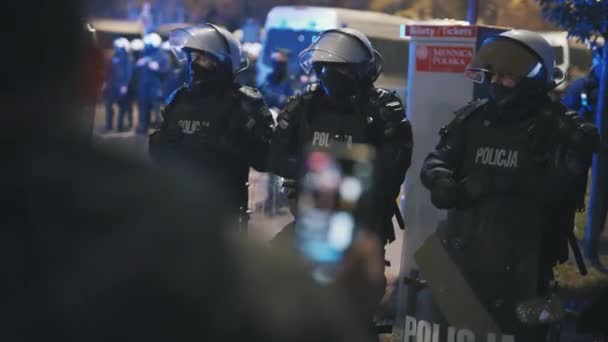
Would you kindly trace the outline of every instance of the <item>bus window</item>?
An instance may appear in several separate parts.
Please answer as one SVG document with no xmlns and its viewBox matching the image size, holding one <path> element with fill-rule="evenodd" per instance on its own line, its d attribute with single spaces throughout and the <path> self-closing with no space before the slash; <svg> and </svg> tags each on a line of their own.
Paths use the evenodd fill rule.
<svg viewBox="0 0 608 342">
<path fill-rule="evenodd" d="M 564 62 L 564 51 L 562 46 L 553 46 L 553 50 L 555 57 L 556 65 L 562 65 Z"/>
<path fill-rule="evenodd" d="M 409 42 L 406 40 L 397 40 L 369 37 L 373 47 L 383 56 L 383 73 L 388 76 L 404 78 L 407 78 L 409 54 Z"/>
</svg>

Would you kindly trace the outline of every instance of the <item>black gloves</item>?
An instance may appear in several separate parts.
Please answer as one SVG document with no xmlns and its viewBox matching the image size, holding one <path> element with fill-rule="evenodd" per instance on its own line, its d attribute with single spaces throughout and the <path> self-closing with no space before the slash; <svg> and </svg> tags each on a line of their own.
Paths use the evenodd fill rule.
<svg viewBox="0 0 608 342">
<path fill-rule="evenodd" d="M 487 182 L 481 179 L 469 177 L 457 182 L 451 177 L 444 177 L 437 180 L 431 190 L 431 201 L 439 209 L 465 208 L 470 206 L 475 202 L 480 199 L 483 195 L 489 191 Z"/>
</svg>

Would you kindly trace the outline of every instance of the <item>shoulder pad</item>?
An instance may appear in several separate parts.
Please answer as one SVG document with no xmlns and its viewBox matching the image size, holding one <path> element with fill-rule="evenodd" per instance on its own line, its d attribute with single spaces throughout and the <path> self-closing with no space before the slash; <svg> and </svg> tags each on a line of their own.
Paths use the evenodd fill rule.
<svg viewBox="0 0 608 342">
<path fill-rule="evenodd" d="M 248 86 L 242 86 L 237 90 L 237 94 L 242 97 L 244 97 L 251 100 L 259 100 L 263 99 L 263 95 L 262 94 L 258 89 Z"/>
<path fill-rule="evenodd" d="M 380 88 L 376 88 L 374 89 L 379 98 L 386 96 L 387 96 L 391 93 L 388 90 Z"/>
<path fill-rule="evenodd" d="M 398 97 L 395 92 L 392 92 L 385 89 L 379 88 L 374 88 L 374 90 L 376 97 L 378 100 L 382 100 L 386 99 L 390 97 Z"/>
<path fill-rule="evenodd" d="M 404 107 L 400 97 L 399 97 L 395 91 L 390 91 L 385 89 L 379 88 L 374 88 L 371 96 L 373 97 L 370 100 L 372 104 L 383 105 L 396 108 L 399 110 L 404 109 Z"/>
<path fill-rule="evenodd" d="M 164 105 L 167 106 L 168 106 L 175 101 L 189 90 L 187 86 L 181 86 L 171 93 L 165 100 Z"/>
<path fill-rule="evenodd" d="M 487 104 L 490 101 L 487 99 L 481 99 L 479 100 L 471 101 L 470 103 L 465 106 L 454 112 L 455 116 L 461 120 L 465 120 L 466 119 L 472 114 Z"/>
<path fill-rule="evenodd" d="M 317 92 L 321 90 L 321 87 L 319 83 L 311 83 L 304 87 L 302 91 L 302 95 L 304 99 L 309 99 Z"/>
</svg>

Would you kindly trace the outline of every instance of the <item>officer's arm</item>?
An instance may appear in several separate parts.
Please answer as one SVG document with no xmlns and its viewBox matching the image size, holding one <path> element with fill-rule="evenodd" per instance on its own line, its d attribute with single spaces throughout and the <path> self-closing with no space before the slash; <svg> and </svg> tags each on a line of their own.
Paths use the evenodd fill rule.
<svg viewBox="0 0 608 342">
<path fill-rule="evenodd" d="M 179 88 L 172 93 L 165 101 L 165 105 L 161 112 L 163 119 L 162 123 L 159 129 L 154 132 L 150 135 L 148 143 L 149 153 L 152 159 L 158 162 L 164 159 L 168 156 L 167 151 L 182 137 L 181 132 L 174 129 L 170 129 L 169 124 L 175 103 L 180 100 L 180 98 L 186 90 L 186 88 Z"/>
<path fill-rule="evenodd" d="M 440 141 L 433 152 L 426 157 L 421 170 L 421 180 L 424 186 L 431 191 L 431 199 L 434 205 L 441 209 L 449 209 L 456 206 L 460 196 L 457 181 L 454 177 L 459 161 L 462 160 L 464 145 L 464 128 L 460 117 L 457 117 L 449 124 L 441 129 L 440 134 Z"/>
<path fill-rule="evenodd" d="M 600 137 L 597 128 L 592 124 L 586 121 L 574 112 L 569 112 L 559 116 L 557 125 L 558 132 L 555 140 L 558 141 L 559 147 L 557 150 L 558 156 L 554 158 L 557 162 L 554 168 L 552 183 L 553 183 L 553 191 L 573 191 L 577 201 L 578 209 L 584 209 L 584 201 L 587 184 L 587 179 L 588 171 L 591 165 L 593 154 L 598 152 L 601 146 Z"/>
<path fill-rule="evenodd" d="M 273 131 L 274 120 L 270 111 L 264 100 L 260 91 L 252 87 L 244 86 L 238 90 L 238 94 L 242 109 L 244 113 L 245 138 L 242 140 L 244 144 L 243 148 L 246 149 L 249 160 L 249 165 L 258 171 L 265 172 L 268 167 L 267 162 Z"/>
<path fill-rule="evenodd" d="M 301 96 L 289 98 L 284 108 L 278 116 L 277 123 L 271 145 L 268 164 L 269 166 L 269 171 L 284 178 L 293 179 L 297 179 L 297 156 L 299 147 L 297 143 L 298 119 L 300 117 L 303 105 Z"/>
<path fill-rule="evenodd" d="M 383 169 L 382 173 L 387 178 L 383 180 L 395 194 L 394 199 L 398 193 L 401 185 L 405 178 L 406 173 L 411 163 L 413 144 L 412 128 L 410 122 L 407 120 L 405 108 L 398 96 L 394 93 L 382 92 L 378 103 L 380 107 L 379 112 L 380 119 L 383 120 L 382 130 L 383 142 L 380 146 L 379 151 L 380 164 Z"/>
<path fill-rule="evenodd" d="M 380 204 L 377 208 L 379 222 L 374 223 L 382 241 L 390 243 L 395 239 L 392 221 L 393 215 L 397 213 L 398 207 L 396 201 L 408 170 L 411 164 L 413 143 L 412 134 L 412 127 L 405 114 L 405 108 L 395 93 L 382 92 L 379 104 L 379 116 L 382 121 L 381 130 L 382 140 L 378 147 L 378 154 L 375 175 Z"/>
</svg>

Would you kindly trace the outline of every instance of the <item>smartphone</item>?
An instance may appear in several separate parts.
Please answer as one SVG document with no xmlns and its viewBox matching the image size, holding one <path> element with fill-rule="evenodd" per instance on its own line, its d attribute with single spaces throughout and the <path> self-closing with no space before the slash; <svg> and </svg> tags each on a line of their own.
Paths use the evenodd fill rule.
<svg viewBox="0 0 608 342">
<path fill-rule="evenodd" d="M 354 144 L 350 146 L 344 145 L 336 145 L 332 148 L 311 150 L 305 153 L 304 168 L 299 184 L 296 221 L 296 241 L 299 249 L 314 265 L 324 265 L 330 268 L 341 261 L 345 253 L 352 244 L 358 230 L 363 229 L 369 215 L 372 186 L 374 151 L 372 146 Z"/>
</svg>

